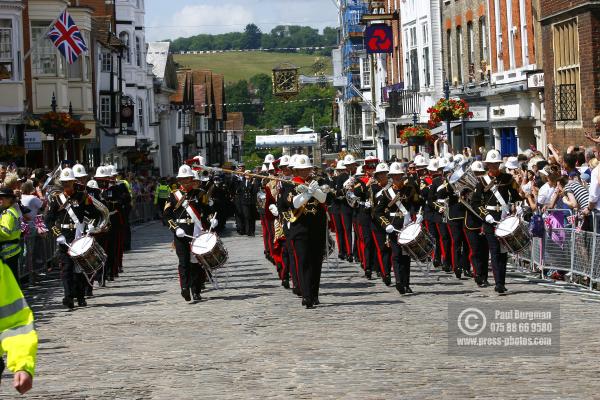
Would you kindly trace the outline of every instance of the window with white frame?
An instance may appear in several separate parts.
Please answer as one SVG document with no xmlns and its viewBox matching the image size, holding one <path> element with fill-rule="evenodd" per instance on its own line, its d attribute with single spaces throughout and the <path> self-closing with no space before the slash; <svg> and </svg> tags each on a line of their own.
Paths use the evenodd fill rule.
<svg viewBox="0 0 600 400">
<path fill-rule="evenodd" d="M 451 82 L 453 78 L 452 57 L 452 32 L 451 30 L 447 30 L 446 39 L 446 64 L 447 74 L 446 78 L 448 82 Z"/>
<path fill-rule="evenodd" d="M 467 52 L 469 67 L 470 69 L 471 64 L 474 64 L 475 60 L 474 36 L 473 26 L 472 22 L 467 23 Z"/>
<path fill-rule="evenodd" d="M 367 58 L 361 58 L 361 88 L 370 88 L 371 86 L 371 64 L 370 59 L 367 55 Z"/>
<path fill-rule="evenodd" d="M 103 51 L 101 54 L 101 72 L 111 72 L 112 60 L 112 53 Z"/>
<path fill-rule="evenodd" d="M 463 35 L 461 26 L 457 26 L 456 31 L 456 36 L 457 44 L 456 42 L 457 50 L 457 82 L 460 84 L 464 82 L 463 77 L 464 76 L 463 71 Z"/>
<path fill-rule="evenodd" d="M 479 62 L 484 61 L 488 62 L 489 60 L 488 56 L 487 29 L 485 16 L 482 16 L 479 20 L 479 46 L 480 58 Z"/>
<path fill-rule="evenodd" d="M 89 81 L 89 73 L 91 68 L 89 58 L 89 52 L 83 52 L 73 63 L 69 64 L 67 63 L 68 78 L 71 80 L 85 81 Z M 81 31 L 83 37 L 85 42 L 89 44 L 89 33 L 86 31 Z"/>
<path fill-rule="evenodd" d="M 51 41 L 46 36 L 47 29 L 51 21 L 31 21 L 31 41 L 33 48 L 31 57 L 32 63 L 32 72 L 33 76 L 53 76 L 64 75 L 65 71 L 64 64 L 64 58 L 59 53 Z"/>
<path fill-rule="evenodd" d="M 144 107 L 143 100 L 139 97 L 137 102 L 138 108 L 138 131 L 142 136 L 145 135 L 144 126 Z"/>
<path fill-rule="evenodd" d="M 12 25 L 12 20 L 8 19 L 0 19 L 0 80 L 13 79 L 15 78 L 14 73 L 14 61 L 12 37 L 13 32 Z"/>
<path fill-rule="evenodd" d="M 111 97 L 103 94 L 100 98 L 100 102 L 99 117 L 100 121 L 103 126 L 111 126 Z"/>
<path fill-rule="evenodd" d="M 429 28 L 428 23 L 422 24 L 423 48 L 423 71 L 424 83 L 426 87 L 431 86 L 431 74 L 429 41 Z"/>
<path fill-rule="evenodd" d="M 526 10 L 525 0 L 519 0 L 520 15 L 520 19 L 521 31 L 520 31 L 522 46 L 522 55 L 523 65 L 529 65 L 530 61 L 529 60 L 529 48 L 527 27 Z"/>
<path fill-rule="evenodd" d="M 495 5 L 495 17 L 496 35 L 497 41 L 496 39 L 497 67 L 497 72 L 504 72 L 503 47 L 503 36 L 501 26 L 500 6 L 500 2 L 496 0 Z"/>
<path fill-rule="evenodd" d="M 123 51 L 123 58 L 126 63 L 130 63 L 130 40 L 129 33 L 124 31 L 119 34 L 119 38 L 123 43 L 125 45 L 125 49 Z"/>
<path fill-rule="evenodd" d="M 373 137 L 372 120 L 372 112 L 370 111 L 363 111 L 363 117 L 364 127 L 363 138 L 366 139 L 372 139 Z"/>
</svg>

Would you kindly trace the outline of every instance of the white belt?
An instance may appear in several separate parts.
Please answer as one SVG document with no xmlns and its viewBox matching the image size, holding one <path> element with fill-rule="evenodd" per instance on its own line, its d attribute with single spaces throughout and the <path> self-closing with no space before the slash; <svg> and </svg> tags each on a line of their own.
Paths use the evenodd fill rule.
<svg viewBox="0 0 600 400">
<path fill-rule="evenodd" d="M 195 222 L 190 218 L 186 219 L 178 219 L 174 221 L 177 223 L 188 224 L 192 224 Z"/>
<path fill-rule="evenodd" d="M 60 227 L 62 229 L 76 229 L 76 225 L 74 224 L 61 224 Z"/>
<path fill-rule="evenodd" d="M 498 205 L 496 206 L 486 206 L 485 208 L 486 210 L 495 211 L 502 211 L 502 206 Z"/>
<path fill-rule="evenodd" d="M 393 213 L 389 213 L 390 217 L 403 217 L 404 215 L 403 213 L 399 212 L 395 212 Z"/>
</svg>

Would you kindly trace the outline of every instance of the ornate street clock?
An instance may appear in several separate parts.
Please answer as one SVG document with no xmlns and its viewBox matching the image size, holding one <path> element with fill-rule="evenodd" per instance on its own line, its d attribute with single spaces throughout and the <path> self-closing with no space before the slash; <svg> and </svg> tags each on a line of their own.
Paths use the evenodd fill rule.
<svg viewBox="0 0 600 400">
<path fill-rule="evenodd" d="M 299 68 L 289 63 L 284 63 L 276 67 L 272 70 L 273 74 L 272 78 L 273 84 L 273 94 L 287 99 L 299 93 L 299 76 L 298 74 Z"/>
</svg>

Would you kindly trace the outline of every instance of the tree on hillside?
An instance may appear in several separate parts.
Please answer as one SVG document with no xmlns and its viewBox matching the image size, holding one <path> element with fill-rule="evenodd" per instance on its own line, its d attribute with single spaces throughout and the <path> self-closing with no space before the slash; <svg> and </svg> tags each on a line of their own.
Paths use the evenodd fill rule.
<svg viewBox="0 0 600 400">
<path fill-rule="evenodd" d="M 247 25 L 244 32 L 244 37 L 242 41 L 242 49 L 256 49 L 261 47 L 261 43 L 262 33 L 260 29 L 256 25 L 252 23 Z"/>
</svg>

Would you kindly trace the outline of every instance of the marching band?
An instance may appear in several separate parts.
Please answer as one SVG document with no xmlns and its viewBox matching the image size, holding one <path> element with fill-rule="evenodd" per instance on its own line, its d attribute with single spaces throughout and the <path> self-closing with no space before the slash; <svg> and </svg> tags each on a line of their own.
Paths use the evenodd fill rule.
<svg viewBox="0 0 600 400">
<path fill-rule="evenodd" d="M 307 309 L 319 305 L 319 290 L 322 265 L 336 249 L 339 260 L 359 265 L 366 279 L 381 278 L 386 286 L 394 285 L 401 296 L 413 293 L 410 283 L 411 265 L 429 263 L 459 279 L 470 278 L 481 288 L 488 288 L 488 266 L 491 262 L 496 293 L 506 293 L 506 267 L 509 251 L 518 252 L 529 244 L 530 237 L 520 217 L 520 204 L 526 196 L 511 174 L 502 170 L 500 152 L 490 149 L 483 161 L 475 161 L 460 155 L 427 158 L 419 154 L 410 162 L 388 164 L 371 156 L 361 161 L 348 154 L 323 172 L 305 155 L 299 154 L 278 158 L 267 155 L 260 173 L 255 174 L 241 165 L 236 171 L 206 166 L 200 156 L 179 167 L 176 187 L 170 187 L 162 180 L 154 202 L 163 208 L 157 212 L 173 234 L 173 247 L 177 256 L 181 296 L 187 301 L 199 302 L 207 281 L 216 284 L 215 272 L 227 264 L 228 253 L 219 235 L 227 218 L 226 200 L 235 207 L 237 234 L 253 236 L 257 217 L 261 224 L 265 257 L 274 265 L 282 286 L 300 298 Z M 54 261 L 60 268 L 64 292 L 63 304 L 69 308 L 86 305 L 86 296 L 91 296 L 94 280 L 102 287 L 122 273 L 131 197 L 128 182 L 119 179 L 114 166 L 100 166 L 90 180 L 83 165 L 76 164 L 71 168 L 58 168 L 48 180 L 50 205 L 46 223 L 56 237 L 58 246 Z"/>
</svg>

